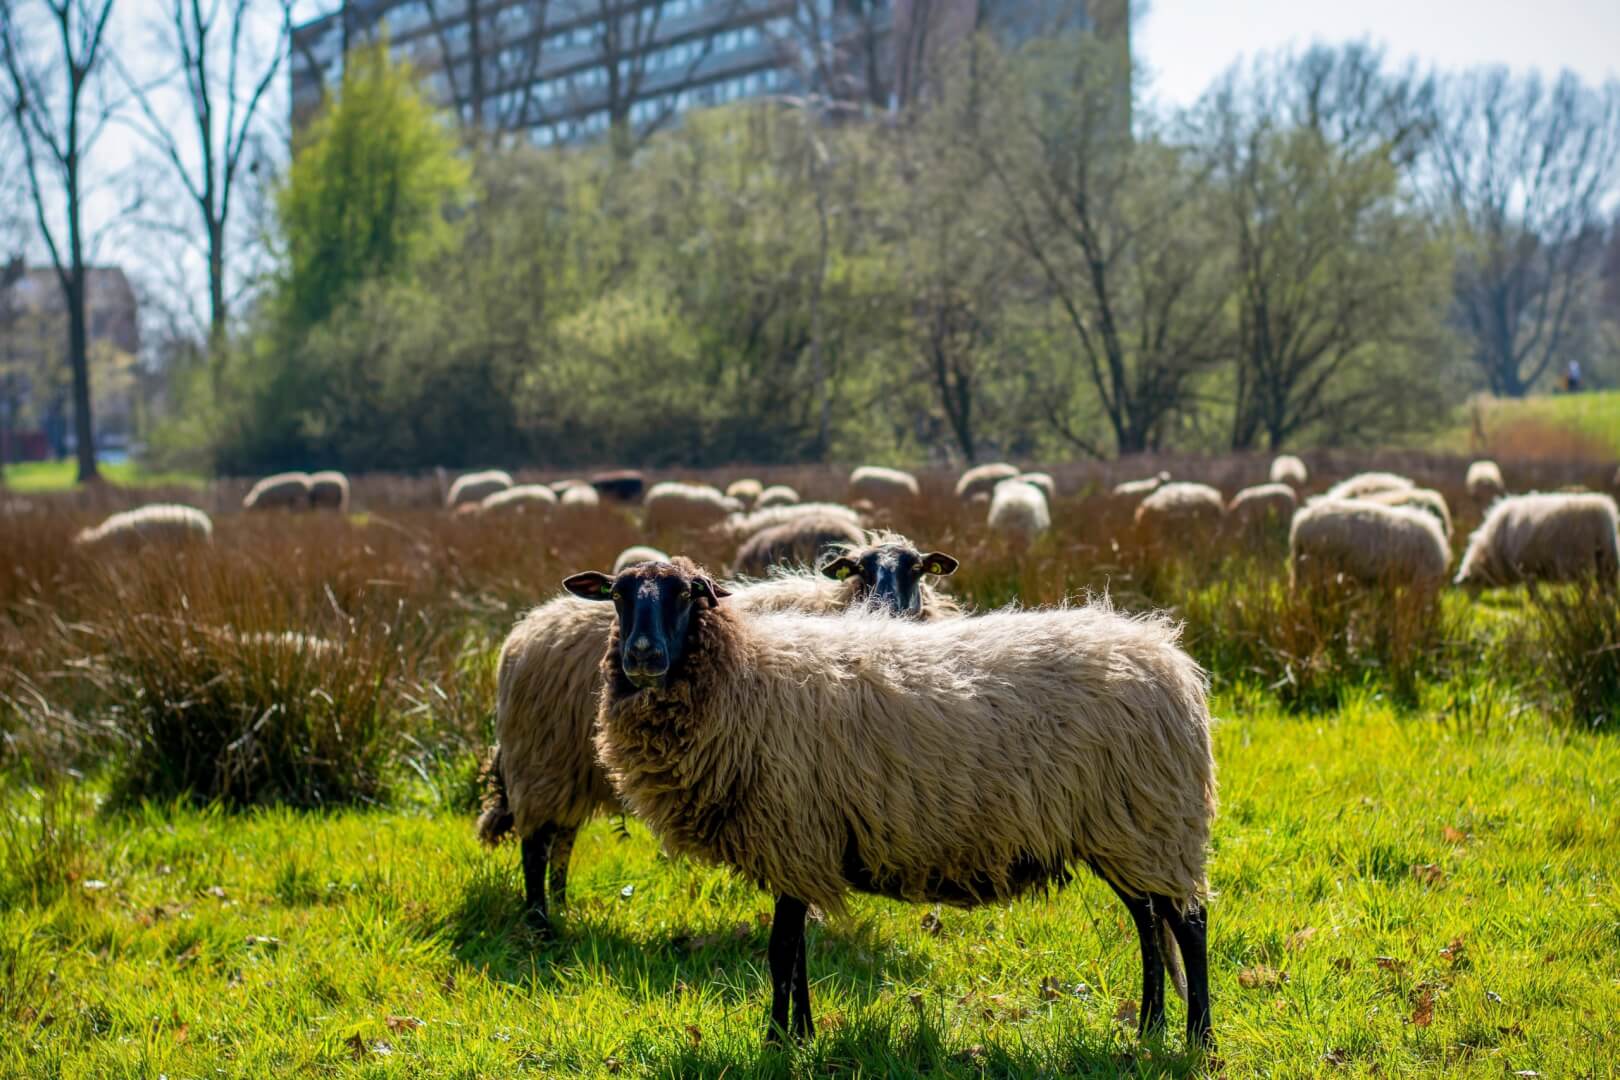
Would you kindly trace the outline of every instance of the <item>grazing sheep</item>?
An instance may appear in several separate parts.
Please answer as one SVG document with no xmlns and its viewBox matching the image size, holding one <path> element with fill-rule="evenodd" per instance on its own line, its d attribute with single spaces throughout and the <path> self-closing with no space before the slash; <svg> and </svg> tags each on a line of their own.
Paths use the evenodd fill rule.
<svg viewBox="0 0 1620 1080">
<path fill-rule="evenodd" d="M 309 507 L 311 499 L 311 477 L 304 472 L 287 472 L 262 478 L 254 484 L 243 500 L 242 506 L 245 511 L 257 511 L 283 509 L 292 510 L 302 510 Z"/>
<path fill-rule="evenodd" d="M 557 496 L 548 486 L 539 484 L 525 484 L 498 490 L 486 496 L 478 505 L 480 514 L 527 514 L 548 515 L 558 504 Z"/>
<path fill-rule="evenodd" d="M 1478 503 L 1487 503 L 1506 493 L 1506 487 L 1498 465 L 1494 461 L 1482 459 L 1472 462 L 1467 469 L 1465 483 L 1468 496 Z"/>
<path fill-rule="evenodd" d="M 920 488 L 916 477 L 911 473 L 901 470 L 878 466 L 859 466 L 850 474 L 848 490 L 851 501 L 865 500 L 876 506 L 904 506 L 918 497 Z"/>
<path fill-rule="evenodd" d="M 954 490 L 956 497 L 961 500 L 971 500 L 978 494 L 990 495 L 1001 481 L 1014 478 L 1019 474 L 1019 470 L 1010 464 L 1004 463 L 990 463 L 970 468 L 960 475 Z"/>
<path fill-rule="evenodd" d="M 514 486 L 511 476 L 502 469 L 463 474 L 454 481 L 447 496 L 447 506 L 453 509 L 466 504 L 480 504 L 487 496 Z"/>
<path fill-rule="evenodd" d="M 786 485 L 771 485 L 763 490 L 754 503 L 755 509 L 765 509 L 788 506 L 799 505 L 801 501 L 799 494 L 794 488 Z"/>
<path fill-rule="evenodd" d="M 601 502 L 600 497 L 596 489 L 589 484 L 579 483 L 564 491 L 559 498 L 559 506 L 564 509 L 575 511 L 599 509 Z"/>
<path fill-rule="evenodd" d="M 1111 885 L 1133 917 L 1143 958 L 1142 1031 L 1162 1027 L 1164 965 L 1177 966 L 1171 935 L 1185 964 L 1189 1044 L 1210 1042 L 1205 867 L 1217 796 L 1204 672 L 1178 645 L 1178 628 L 1165 617 L 1126 618 L 1104 603 L 1042 611 L 1007 611 L 920 625 L 855 611 L 834 618 L 748 612 L 686 559 L 641 565 L 615 577 L 592 572 L 572 576 L 564 587 L 616 614 L 602 672 L 596 748 L 617 792 L 671 850 L 731 867 L 777 896 L 769 953 L 773 995 L 768 1039 L 798 1037 L 812 1035 L 803 923 L 809 904 L 840 914 L 851 889 L 911 902 L 974 905 L 1003 902 L 1089 867 Z"/>
<path fill-rule="evenodd" d="M 1281 531 L 1288 525 L 1297 506 L 1297 497 L 1293 488 L 1286 482 L 1272 482 L 1241 489 L 1227 505 L 1227 518 L 1231 525 L 1240 530 L 1264 530 L 1274 527 Z"/>
<path fill-rule="evenodd" d="M 1020 473 L 1017 479 L 1041 489 L 1049 504 L 1057 498 L 1057 488 L 1055 480 L 1050 474 L 1043 472 Z"/>
<path fill-rule="evenodd" d="M 1409 489 L 1415 486 L 1414 482 L 1408 478 L 1388 472 L 1370 472 L 1354 475 L 1332 486 L 1324 495 L 1329 499 L 1353 499 L 1384 491 Z"/>
<path fill-rule="evenodd" d="M 566 903 L 566 874 L 576 831 L 597 812 L 614 810 L 620 805 L 595 758 L 592 739 L 600 665 L 614 619 L 610 606 L 583 604 L 566 594 L 528 612 L 506 638 L 499 661 L 496 734 L 499 743 L 485 767 L 486 793 L 477 831 L 491 845 L 512 833 L 521 840 L 528 917 L 543 934 L 550 931 L 549 911 Z M 893 534 L 875 534 L 818 572 L 805 570 L 778 572 L 767 580 L 736 586 L 733 604 L 757 612 L 792 610 L 830 613 L 865 604 L 922 621 L 958 616 L 961 609 L 924 579 L 954 573 L 958 562 L 942 552 L 920 554 L 911 542 Z M 620 555 L 621 561 L 639 550 L 632 549 Z"/>
<path fill-rule="evenodd" d="M 593 474 L 589 482 L 602 498 L 624 503 L 634 503 L 641 498 L 645 490 L 645 477 L 637 470 L 613 470 Z"/>
<path fill-rule="evenodd" d="M 787 523 L 803 516 L 835 516 L 845 518 L 853 525 L 860 525 L 860 516 L 854 509 L 833 503 L 802 503 L 791 506 L 757 509 L 747 514 L 734 514 L 726 519 L 721 530 L 729 539 L 741 541 L 764 529 Z"/>
<path fill-rule="evenodd" d="M 1305 486 L 1308 480 L 1308 471 L 1304 462 L 1298 456 L 1285 454 L 1274 459 L 1270 469 L 1269 479 L 1273 483 L 1286 484 L 1296 488 Z"/>
<path fill-rule="evenodd" d="M 1294 515 L 1290 531 L 1291 582 L 1298 585 L 1303 574 L 1314 580 L 1338 573 L 1362 584 L 1421 584 L 1443 582 L 1450 559 L 1450 548 L 1437 520 L 1432 513 L 1410 507 L 1388 506 L 1365 500 L 1321 498 L 1312 501 Z"/>
<path fill-rule="evenodd" d="M 1050 528 L 1051 520 L 1046 497 L 1040 488 L 1013 477 L 1002 481 L 994 487 L 987 514 L 988 527 L 993 531 L 1029 543 Z"/>
<path fill-rule="evenodd" d="M 702 529 L 718 524 L 739 508 L 736 500 L 729 498 L 717 489 L 708 485 L 692 485 L 665 480 L 655 485 L 647 492 L 644 502 L 646 528 L 650 531 L 666 529 Z"/>
<path fill-rule="evenodd" d="M 842 516 L 802 515 L 786 523 L 762 530 L 747 539 L 738 552 L 730 572 L 733 577 L 764 577 L 773 566 L 795 564 L 812 567 L 818 566 L 821 558 L 830 551 L 845 546 L 859 546 L 863 537 L 861 530 Z"/>
<path fill-rule="evenodd" d="M 614 574 L 621 572 L 627 567 L 643 562 L 663 562 L 668 561 L 669 557 L 666 553 L 654 547 L 637 545 L 624 549 L 617 557 L 614 564 Z"/>
<path fill-rule="evenodd" d="M 1112 494 L 1117 497 L 1140 500 L 1171 481 L 1171 477 L 1169 471 L 1161 471 L 1154 476 L 1137 480 L 1118 483 L 1112 488 Z"/>
<path fill-rule="evenodd" d="M 1225 502 L 1219 490 L 1209 485 L 1189 482 L 1171 482 L 1163 485 L 1145 497 L 1135 510 L 1135 521 L 1138 527 L 1157 531 L 1170 527 L 1186 526 L 1196 528 L 1217 525 L 1222 521 L 1225 511 Z"/>
<path fill-rule="evenodd" d="M 729 497 L 736 499 L 744 510 L 752 509 L 765 489 L 761 481 L 751 478 L 744 478 L 732 482 L 726 489 L 725 494 Z"/>
<path fill-rule="evenodd" d="M 111 515 L 98 526 L 80 531 L 72 540 L 76 546 L 89 550 L 131 550 L 148 545 L 164 545 L 177 546 L 190 543 L 206 543 L 212 540 L 213 527 L 210 517 L 200 509 L 176 504 L 151 504 Z"/>
<path fill-rule="evenodd" d="M 1377 492 L 1361 497 L 1365 500 L 1391 506 L 1406 506 L 1426 511 L 1436 517 L 1448 542 L 1453 535 L 1453 525 L 1449 508 L 1443 495 L 1433 489 L 1411 488 Z"/>
<path fill-rule="evenodd" d="M 1617 554 L 1617 512 L 1615 500 L 1608 495 L 1537 493 L 1504 497 L 1496 501 L 1470 539 L 1454 582 L 1471 586 L 1501 586 L 1528 580 L 1548 582 L 1575 580 L 1594 572 L 1600 581 L 1611 588 L 1620 569 L 1620 558 Z"/>
<path fill-rule="evenodd" d="M 334 470 L 323 470 L 310 475 L 309 480 L 309 500 L 312 508 L 320 510 L 335 510 L 341 512 L 347 512 L 350 500 L 350 485 L 348 479 L 342 472 Z"/>
<path fill-rule="evenodd" d="M 584 481 L 576 478 L 567 478 L 551 482 L 547 485 L 552 492 L 560 498 L 567 491 L 584 484 Z"/>
</svg>

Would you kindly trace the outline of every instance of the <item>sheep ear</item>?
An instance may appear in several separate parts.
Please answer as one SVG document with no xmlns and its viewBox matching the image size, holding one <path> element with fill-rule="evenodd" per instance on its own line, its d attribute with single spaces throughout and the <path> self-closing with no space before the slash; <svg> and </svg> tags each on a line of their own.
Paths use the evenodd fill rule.
<svg viewBox="0 0 1620 1080">
<path fill-rule="evenodd" d="M 730 596 L 730 592 L 705 576 L 699 575 L 692 580 L 691 588 L 694 594 L 708 598 L 711 607 L 716 605 L 720 599 Z"/>
<path fill-rule="evenodd" d="M 828 578 L 841 581 L 859 573 L 859 564 L 853 559 L 847 556 L 841 556 L 829 562 L 821 568 L 821 573 Z"/>
<path fill-rule="evenodd" d="M 615 580 L 607 574 L 594 571 L 587 571 L 570 576 L 563 581 L 563 588 L 580 599 L 596 601 L 603 601 L 611 599 Z"/>
<path fill-rule="evenodd" d="M 953 557 L 942 552 L 933 552 L 922 556 L 921 564 L 924 573 L 940 576 L 948 576 L 954 573 L 959 567 L 959 561 Z"/>
</svg>

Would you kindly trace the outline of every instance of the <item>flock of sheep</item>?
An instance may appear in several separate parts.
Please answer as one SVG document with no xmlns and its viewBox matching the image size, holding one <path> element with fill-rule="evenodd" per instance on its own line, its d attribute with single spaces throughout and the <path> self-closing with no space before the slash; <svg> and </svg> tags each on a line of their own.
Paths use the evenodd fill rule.
<svg viewBox="0 0 1620 1080">
<path fill-rule="evenodd" d="M 869 526 L 874 516 L 920 497 L 917 478 L 899 470 L 864 466 L 849 476 L 849 505 L 801 502 L 794 490 L 743 479 L 728 487 L 644 482 L 631 472 L 548 485 L 517 485 L 502 471 L 463 475 L 448 490 L 449 509 L 463 514 L 560 514 L 610 501 L 638 502 L 649 535 L 708 529 L 736 545 L 726 581 L 649 546 L 626 549 L 611 570 L 570 576 L 564 594 L 528 612 L 506 638 L 498 664 L 497 745 L 487 762 L 480 837 L 519 841 L 529 920 L 544 935 L 565 899 L 575 833 L 597 813 L 621 807 L 642 817 L 666 847 L 733 868 L 777 897 L 770 946 L 772 1039 L 812 1035 L 803 927 L 811 905 L 837 913 L 852 889 L 913 902 L 971 905 L 1004 900 L 1088 867 L 1109 883 L 1129 911 L 1142 948 L 1142 1032 L 1163 1026 L 1165 975 L 1188 1003 L 1188 1044 L 1210 1043 L 1205 859 L 1217 800 L 1204 676 L 1165 617 L 1124 617 L 1104 603 L 969 613 L 940 589 L 957 560 Z M 1362 473 L 1301 501 L 1309 473 L 1297 457 L 1275 460 L 1269 481 L 1225 499 L 1215 487 L 1158 476 L 1117 486 L 1144 543 L 1194 541 L 1224 530 L 1287 529 L 1293 575 L 1325 572 L 1367 584 L 1442 583 L 1451 565 L 1452 514 L 1443 496 L 1392 473 Z M 1471 586 L 1620 575 L 1615 500 L 1590 492 L 1508 495 L 1495 465 L 1479 461 L 1467 473 L 1468 496 L 1490 507 L 1467 545 L 1454 581 Z M 1053 478 L 997 463 L 964 472 L 954 493 L 996 532 L 1027 545 L 1052 527 Z M 209 537 L 210 519 L 191 507 L 153 506 L 115 516 L 78 539 L 85 544 Z M 344 507 L 349 487 L 337 474 L 285 474 L 255 484 L 245 509 Z"/>
</svg>

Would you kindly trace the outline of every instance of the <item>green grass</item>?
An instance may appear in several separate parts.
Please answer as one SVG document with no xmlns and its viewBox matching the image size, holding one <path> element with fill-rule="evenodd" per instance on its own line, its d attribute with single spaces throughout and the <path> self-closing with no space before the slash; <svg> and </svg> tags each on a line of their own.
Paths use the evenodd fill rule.
<svg viewBox="0 0 1620 1080">
<path fill-rule="evenodd" d="M 1481 398 L 1460 409 L 1456 424 L 1437 435 L 1434 448 L 1459 453 L 1487 450 L 1507 456 L 1546 456 L 1537 453 L 1538 447 L 1554 444 L 1557 451 L 1584 450 L 1620 458 L 1620 389 L 1573 394 L 1557 393 L 1514 399 Z M 1483 425 L 1487 444 L 1480 447 L 1476 432 L 1476 419 Z"/>
<path fill-rule="evenodd" d="M 30 462 L 7 465 L 4 469 L 4 484 L 16 494 L 38 494 L 71 490 L 77 486 L 77 461 L 70 459 L 60 461 Z M 134 460 L 114 463 L 104 463 L 98 466 L 103 477 L 108 483 L 128 487 L 202 487 L 206 481 L 200 474 L 170 471 L 150 471 Z"/>
<path fill-rule="evenodd" d="M 666 861 L 639 824 L 622 841 L 601 821 L 582 834 L 561 943 L 541 947 L 521 928 L 516 851 L 478 849 L 469 815 L 427 807 L 311 814 L 152 807 L 128 813 L 94 812 L 79 787 L 64 807 L 15 781 L 6 789 L 0 846 L 0 1073 L 17 1076 L 134 1077 L 641 1075 L 1176 1075 L 1200 1069 L 1180 1054 L 1180 1035 L 1145 1047 L 1115 1014 L 1139 994 L 1137 949 L 1118 901 L 1089 876 L 1064 891 L 974 912 L 942 911 L 937 935 L 923 928 L 927 908 L 860 899 L 848 919 L 812 928 L 810 964 L 820 1035 L 808 1048 L 785 1055 L 762 1050 L 768 898 L 725 871 Z M 1466 721 L 1395 711 L 1369 696 L 1323 716 L 1287 716 L 1246 691 L 1218 701 L 1222 803 L 1213 859 L 1212 964 L 1221 1070 L 1227 1076 L 1615 1076 L 1620 1058 L 1620 742 L 1566 732 L 1530 713 L 1484 707 Z"/>
</svg>

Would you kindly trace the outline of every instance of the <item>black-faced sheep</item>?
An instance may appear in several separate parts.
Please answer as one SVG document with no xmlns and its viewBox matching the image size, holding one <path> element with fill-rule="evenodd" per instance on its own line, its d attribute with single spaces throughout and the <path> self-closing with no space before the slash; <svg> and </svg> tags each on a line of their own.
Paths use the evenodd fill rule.
<svg viewBox="0 0 1620 1080">
<path fill-rule="evenodd" d="M 798 565 L 816 568 L 830 552 L 845 546 L 859 546 L 864 538 L 861 530 L 845 518 L 838 516 L 804 515 L 786 523 L 762 530 L 746 540 L 737 553 L 730 570 L 732 577 L 763 578 L 772 567 Z"/>
<path fill-rule="evenodd" d="M 992 531 L 1026 543 L 1032 542 L 1051 526 L 1050 513 L 1045 494 L 1040 488 L 1017 478 L 1002 480 L 994 487 L 987 514 L 987 524 Z"/>
<path fill-rule="evenodd" d="M 1369 472 L 1352 476 L 1332 486 L 1323 496 L 1329 499 L 1352 499 L 1384 491 L 1409 489 L 1415 486 L 1413 481 L 1403 476 L 1387 472 Z"/>
<path fill-rule="evenodd" d="M 1008 900 L 1088 866 L 1112 886 L 1133 916 L 1143 960 L 1142 1029 L 1149 1032 L 1164 1023 L 1164 965 L 1176 963 L 1164 932 L 1173 936 L 1185 966 L 1189 1044 L 1210 1042 L 1205 902 L 1207 849 L 1217 801 L 1204 673 L 1178 645 L 1178 629 L 1165 618 L 1127 618 L 1101 604 L 916 624 L 855 611 L 836 618 L 748 612 L 687 560 L 643 565 L 619 575 L 580 573 L 564 582 L 568 590 L 616 613 L 604 662 L 596 747 L 618 793 L 671 850 L 732 867 L 777 896 L 769 954 L 773 993 L 768 1038 L 813 1035 L 804 942 L 805 914 L 810 903 L 839 914 L 851 889 L 906 901 L 971 905 Z"/>
<path fill-rule="evenodd" d="M 213 533 L 212 521 L 206 513 L 193 507 L 175 504 L 151 504 L 111 515 L 98 526 L 80 531 L 74 538 L 73 544 L 87 550 L 131 550 L 145 546 L 176 546 L 193 543 L 209 543 Z"/>
<path fill-rule="evenodd" d="M 333 510 L 344 513 L 349 509 L 350 495 L 350 484 L 345 474 L 336 470 L 323 470 L 311 474 L 309 478 L 309 499 L 311 507 L 318 510 Z"/>
<path fill-rule="evenodd" d="M 1340 574 L 1362 584 L 1433 584 L 1444 580 L 1450 559 L 1450 548 L 1439 522 L 1432 513 L 1410 507 L 1388 506 L 1362 499 L 1320 499 L 1313 500 L 1294 515 L 1290 532 L 1290 564 L 1294 584 Z"/>
<path fill-rule="evenodd" d="M 513 833 L 520 841 L 529 919 L 541 933 L 550 933 L 550 911 L 565 904 L 567 870 L 576 831 L 596 813 L 620 806 L 597 762 L 591 744 L 599 666 L 613 620 L 612 608 L 584 603 L 565 595 L 529 611 L 509 634 L 501 650 L 498 672 L 496 747 L 485 767 L 486 796 L 477 831 L 490 845 Z M 765 580 L 735 587 L 735 604 L 750 611 L 794 610 L 830 613 L 865 604 L 924 621 L 959 615 L 958 606 L 924 579 L 954 573 L 957 561 L 941 553 L 920 554 L 908 540 L 891 534 L 877 534 L 860 547 L 847 551 L 820 572 L 781 572 Z"/>
<path fill-rule="evenodd" d="M 589 482 L 602 498 L 628 504 L 637 502 L 643 495 L 646 488 L 644 474 L 635 470 L 614 470 L 593 474 Z"/>
<path fill-rule="evenodd" d="M 1483 459 L 1472 462 L 1467 469 L 1465 480 L 1465 487 L 1470 498 L 1480 504 L 1487 503 L 1506 493 L 1504 479 L 1496 462 Z"/>
<path fill-rule="evenodd" d="M 955 486 L 955 494 L 958 499 L 969 500 L 980 494 L 990 496 L 997 484 L 1004 480 L 1015 478 L 1021 471 L 1009 463 L 990 463 L 971 468 L 962 473 Z"/>
<path fill-rule="evenodd" d="M 457 478 L 452 485 L 447 496 L 447 506 L 453 510 L 465 505 L 481 504 L 484 499 L 493 493 L 513 487 L 512 476 L 503 470 L 496 469 L 465 474 Z"/>
<path fill-rule="evenodd" d="M 311 479 L 308 474 L 301 472 L 288 472 L 265 477 L 255 483 L 244 498 L 242 504 L 244 511 L 259 511 L 283 509 L 290 510 L 304 510 L 310 505 Z"/>
<path fill-rule="evenodd" d="M 1296 488 L 1304 487 L 1308 480 L 1308 470 L 1303 460 L 1294 455 L 1284 454 L 1275 458 L 1270 468 L 1269 478 L 1271 483 L 1286 484 Z"/>
<path fill-rule="evenodd" d="M 1549 582 L 1568 581 L 1595 574 L 1600 583 L 1612 587 L 1620 570 L 1620 558 L 1617 554 L 1617 512 L 1615 499 L 1603 494 L 1536 493 L 1499 498 L 1470 538 L 1455 580 L 1457 584 L 1473 586 L 1501 586 L 1528 580 Z"/>
<path fill-rule="evenodd" d="M 916 477 L 911 473 L 901 470 L 878 466 L 859 466 L 851 472 L 848 488 L 850 501 L 865 500 L 875 505 L 887 507 L 904 506 L 917 498 L 920 490 Z"/>
<path fill-rule="evenodd" d="M 673 481 L 656 483 L 647 493 L 644 500 L 645 526 L 650 531 L 673 529 L 702 529 L 718 524 L 739 510 L 739 504 L 712 486 L 687 484 Z"/>
</svg>

